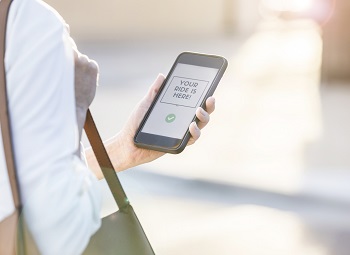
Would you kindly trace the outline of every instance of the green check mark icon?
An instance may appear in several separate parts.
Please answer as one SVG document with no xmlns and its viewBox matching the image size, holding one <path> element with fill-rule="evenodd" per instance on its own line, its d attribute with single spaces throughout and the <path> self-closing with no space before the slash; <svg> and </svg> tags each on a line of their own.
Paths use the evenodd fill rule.
<svg viewBox="0 0 350 255">
<path fill-rule="evenodd" d="M 165 120 L 167 123 L 171 123 L 176 119 L 176 115 L 174 114 L 168 114 L 165 119 Z"/>
</svg>

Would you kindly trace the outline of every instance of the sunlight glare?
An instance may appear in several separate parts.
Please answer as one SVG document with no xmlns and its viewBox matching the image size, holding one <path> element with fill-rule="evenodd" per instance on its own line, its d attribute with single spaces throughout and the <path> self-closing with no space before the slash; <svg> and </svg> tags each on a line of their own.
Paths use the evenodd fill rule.
<svg viewBox="0 0 350 255">
<path fill-rule="evenodd" d="M 283 12 L 287 11 L 294 12 L 305 12 L 309 10 L 313 6 L 314 2 L 314 0 L 292 0 L 294 1 L 286 0 L 263 0 L 263 5 L 267 8 L 273 11 Z"/>
</svg>

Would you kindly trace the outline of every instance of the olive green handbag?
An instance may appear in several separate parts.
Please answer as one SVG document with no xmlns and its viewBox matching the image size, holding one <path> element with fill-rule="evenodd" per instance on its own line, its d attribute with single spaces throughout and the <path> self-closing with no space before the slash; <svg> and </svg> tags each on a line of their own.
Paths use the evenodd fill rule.
<svg viewBox="0 0 350 255">
<path fill-rule="evenodd" d="M 117 205 L 120 210 L 102 219 L 102 226 L 92 238 L 83 254 L 88 255 L 153 255 L 154 252 L 130 203 L 123 189 L 103 144 L 90 112 L 88 110 L 85 126 L 85 130 L 96 157 Z M 0 105 L 1 127 L 6 160 L 14 203 L 16 208 L 15 212 L 0 223 L 0 255 L 6 255 L 21 254 L 34 255 L 39 254 L 33 241 L 29 233 L 26 229 L 23 220 L 20 216 L 22 206 L 16 173 L 15 163 L 12 146 L 10 120 L 6 92 L 6 81 L 4 60 L 5 46 L 6 27 L 8 11 L 12 0 L 0 0 L 0 58 L 3 58 L 0 62 Z"/>
</svg>

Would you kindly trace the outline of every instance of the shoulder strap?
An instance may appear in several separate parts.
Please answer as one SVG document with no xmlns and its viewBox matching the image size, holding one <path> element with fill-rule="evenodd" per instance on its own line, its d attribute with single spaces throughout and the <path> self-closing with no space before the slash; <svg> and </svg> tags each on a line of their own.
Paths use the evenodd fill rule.
<svg viewBox="0 0 350 255">
<path fill-rule="evenodd" d="M 16 173 L 16 166 L 15 164 L 13 147 L 11 139 L 10 117 L 9 115 L 7 97 L 6 82 L 5 69 L 4 58 L 5 54 L 6 32 L 6 27 L 9 10 L 12 0 L 1 0 L 0 5 L 0 70 L 0 116 L 2 136 L 5 155 L 8 173 L 9 178 L 12 192 L 13 199 L 16 209 L 20 210 L 22 205 L 19 190 L 18 181 Z"/>
<path fill-rule="evenodd" d="M 91 114 L 90 110 L 88 110 L 85 124 L 84 128 L 93 150 L 106 180 L 108 185 L 119 208 L 119 210 L 123 210 L 129 203 L 128 199 L 122 187 L 118 177 L 115 170 L 102 141 Z"/>
</svg>

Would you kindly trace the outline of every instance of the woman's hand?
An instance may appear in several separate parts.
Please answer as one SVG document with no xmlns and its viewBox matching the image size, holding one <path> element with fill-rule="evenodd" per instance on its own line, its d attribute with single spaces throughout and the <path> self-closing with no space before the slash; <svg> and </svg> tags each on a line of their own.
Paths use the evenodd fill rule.
<svg viewBox="0 0 350 255">
<path fill-rule="evenodd" d="M 134 166 L 153 161 L 166 153 L 136 147 L 134 144 L 133 139 L 138 128 L 142 120 L 152 103 L 165 78 L 161 73 L 150 88 L 146 95 L 135 108 L 122 130 L 114 139 L 113 145 L 116 146 L 112 151 L 112 162 L 114 157 L 116 157 L 116 161 L 119 161 L 115 165 L 118 171 L 124 170 Z M 188 145 L 194 144 L 201 134 L 201 129 L 207 125 L 210 119 L 209 115 L 215 110 L 215 99 L 211 97 L 206 100 L 206 111 L 201 108 L 197 108 L 196 115 L 199 120 L 198 124 L 194 122 L 190 124 L 189 130 L 191 135 Z M 113 153 L 113 151 L 119 151 L 119 153 Z"/>
<path fill-rule="evenodd" d="M 160 74 L 155 81 L 144 98 L 137 105 L 121 131 L 114 137 L 105 142 L 103 142 L 117 172 L 145 163 L 150 162 L 164 155 L 165 153 L 136 147 L 133 140 L 136 132 L 143 118 L 151 105 L 165 78 L 164 76 Z M 196 109 L 196 115 L 199 120 L 198 125 L 194 122 L 190 124 L 189 128 L 191 136 L 188 145 L 195 143 L 199 138 L 201 134 L 201 129 L 205 127 L 208 123 L 210 118 L 209 114 L 211 114 L 215 109 L 215 100 L 213 97 L 209 97 L 206 102 L 206 107 L 207 111 L 205 111 L 201 108 Z M 90 149 L 86 151 L 86 157 L 90 168 L 95 174 L 98 179 L 102 179 L 103 175 L 100 169 L 99 165 L 93 152 L 90 147 Z"/>
</svg>

